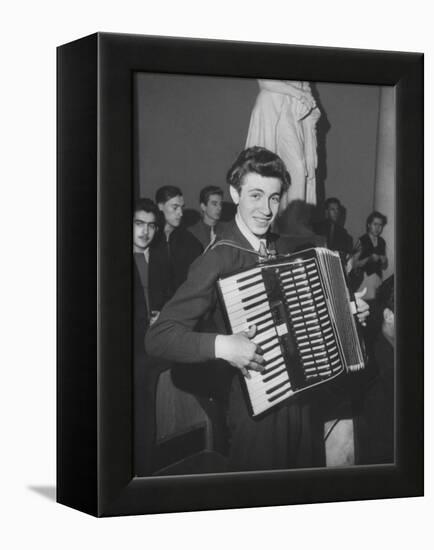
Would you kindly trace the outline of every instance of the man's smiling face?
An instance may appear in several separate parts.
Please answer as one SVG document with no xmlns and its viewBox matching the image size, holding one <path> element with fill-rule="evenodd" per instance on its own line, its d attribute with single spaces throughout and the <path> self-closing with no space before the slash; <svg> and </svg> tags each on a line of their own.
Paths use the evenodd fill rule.
<svg viewBox="0 0 434 550">
<path fill-rule="evenodd" d="M 253 234 L 260 236 L 265 235 L 276 216 L 279 208 L 282 187 L 282 183 L 280 179 L 272 177 L 265 177 L 253 172 L 244 175 L 239 193 L 234 187 L 230 187 L 230 192 L 233 200 L 238 206 L 238 211 L 243 221 Z"/>
</svg>

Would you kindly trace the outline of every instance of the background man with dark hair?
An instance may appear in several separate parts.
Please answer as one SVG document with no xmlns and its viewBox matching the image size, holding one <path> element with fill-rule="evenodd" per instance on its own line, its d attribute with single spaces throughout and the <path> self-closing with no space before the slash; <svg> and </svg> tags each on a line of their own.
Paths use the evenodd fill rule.
<svg viewBox="0 0 434 550">
<path fill-rule="evenodd" d="M 135 421 L 134 425 L 135 435 L 135 457 L 136 463 L 147 469 L 146 463 L 152 443 L 154 408 L 154 401 L 155 381 L 153 374 L 147 366 L 144 343 L 145 335 L 150 323 L 155 319 L 150 306 L 149 271 L 149 265 L 152 257 L 151 246 L 158 231 L 157 221 L 159 213 L 158 209 L 154 202 L 148 198 L 139 199 L 134 203 L 132 236 L 133 244 L 133 264 L 134 300 L 133 304 L 134 318 L 134 388 L 145 391 L 140 399 L 134 399 L 134 405 Z"/>
<path fill-rule="evenodd" d="M 201 218 L 196 224 L 189 228 L 189 230 L 201 243 L 204 249 L 212 242 L 214 241 L 220 230 L 220 226 L 219 221 L 222 213 L 223 191 L 222 189 L 216 186 L 208 186 L 203 188 L 200 192 L 199 200 L 201 213 Z"/>
<path fill-rule="evenodd" d="M 203 247 L 195 237 L 182 226 L 182 222 L 184 207 L 184 198 L 180 188 L 173 186 L 163 186 L 156 191 L 156 200 L 161 216 L 162 229 L 154 244 L 152 252 L 152 260 L 150 264 L 150 283 L 152 290 L 150 298 L 153 310 L 160 311 L 163 306 L 173 295 L 177 289 L 185 281 L 191 262 L 201 254 Z"/>
<path fill-rule="evenodd" d="M 326 239 L 327 248 L 339 252 L 343 263 L 345 266 L 348 255 L 352 252 L 353 242 L 352 238 L 341 224 L 342 206 L 338 198 L 332 197 L 325 200 L 325 219 L 315 224 L 314 227 L 316 234 L 324 236 Z"/>
<path fill-rule="evenodd" d="M 158 209 L 151 199 L 144 198 L 136 201 L 134 205 L 133 224 L 134 287 L 135 305 L 134 311 L 135 319 L 135 345 L 143 348 L 145 331 L 149 323 L 152 319 L 149 296 L 149 276 L 150 246 L 154 239 L 157 232 Z"/>
</svg>

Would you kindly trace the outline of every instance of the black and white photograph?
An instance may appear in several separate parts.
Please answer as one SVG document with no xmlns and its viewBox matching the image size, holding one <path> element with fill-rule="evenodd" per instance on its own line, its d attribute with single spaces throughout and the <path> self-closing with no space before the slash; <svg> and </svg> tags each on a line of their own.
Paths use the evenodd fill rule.
<svg viewBox="0 0 434 550">
<path fill-rule="evenodd" d="M 417 0 L 410 4 L 321 2 L 291 3 L 286 0 L 197 2 L 193 0 L 51 3 L 22 1 L 2 9 L 2 216 L 2 393 L 2 548 L 63 549 L 85 548 L 270 549 L 285 547 L 358 550 L 432 545 L 433 479 L 432 472 L 433 414 L 431 348 L 433 199 L 432 172 L 432 27 L 428 3 Z"/>
<path fill-rule="evenodd" d="M 138 73 L 134 81 L 135 199 L 133 212 L 135 421 L 136 473 L 143 475 L 171 475 L 387 464 L 394 464 L 395 418 L 394 314 L 395 210 L 395 93 L 393 87 L 276 80 Z"/>
<path fill-rule="evenodd" d="M 423 99 L 422 80 L 423 55 L 404 52 L 314 48 L 104 33 L 96 33 L 58 48 L 58 422 L 57 501 L 98 516 L 161 513 L 422 495 L 423 374 L 420 363 L 423 298 L 421 279 L 423 233 L 421 226 L 413 228 L 414 243 L 409 242 L 404 220 L 421 216 Z M 411 296 L 402 292 L 410 264 L 417 274 Z"/>
</svg>

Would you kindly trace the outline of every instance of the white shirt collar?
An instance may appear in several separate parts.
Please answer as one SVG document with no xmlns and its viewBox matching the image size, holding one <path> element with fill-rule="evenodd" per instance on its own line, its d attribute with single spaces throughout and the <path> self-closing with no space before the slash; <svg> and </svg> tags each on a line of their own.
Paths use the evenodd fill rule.
<svg viewBox="0 0 434 550">
<path fill-rule="evenodd" d="M 260 239 L 250 231 L 250 230 L 242 219 L 238 212 L 237 212 L 235 217 L 235 221 L 239 229 L 243 235 L 248 241 L 251 245 L 253 249 L 257 252 L 259 251 L 261 240 L 266 244 L 266 238 Z"/>
<path fill-rule="evenodd" d="M 143 251 L 133 251 L 135 255 L 136 254 L 143 254 L 147 263 L 149 263 L 149 247 L 148 247 Z"/>
</svg>

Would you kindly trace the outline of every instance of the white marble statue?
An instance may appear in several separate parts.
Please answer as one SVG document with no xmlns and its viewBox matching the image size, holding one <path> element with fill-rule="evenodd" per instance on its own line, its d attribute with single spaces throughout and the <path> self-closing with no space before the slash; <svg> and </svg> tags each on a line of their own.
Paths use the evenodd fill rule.
<svg viewBox="0 0 434 550">
<path fill-rule="evenodd" d="M 288 203 L 293 200 L 303 200 L 310 204 L 316 204 L 316 179 L 317 155 L 316 124 L 320 116 L 320 112 L 315 102 L 308 82 L 271 80 L 263 80 L 258 80 L 260 90 L 251 116 L 246 145 L 246 147 L 259 146 L 265 147 L 279 155 L 285 163 L 291 178 L 291 185 L 286 196 L 282 197 L 281 210 L 285 209 Z"/>
</svg>

